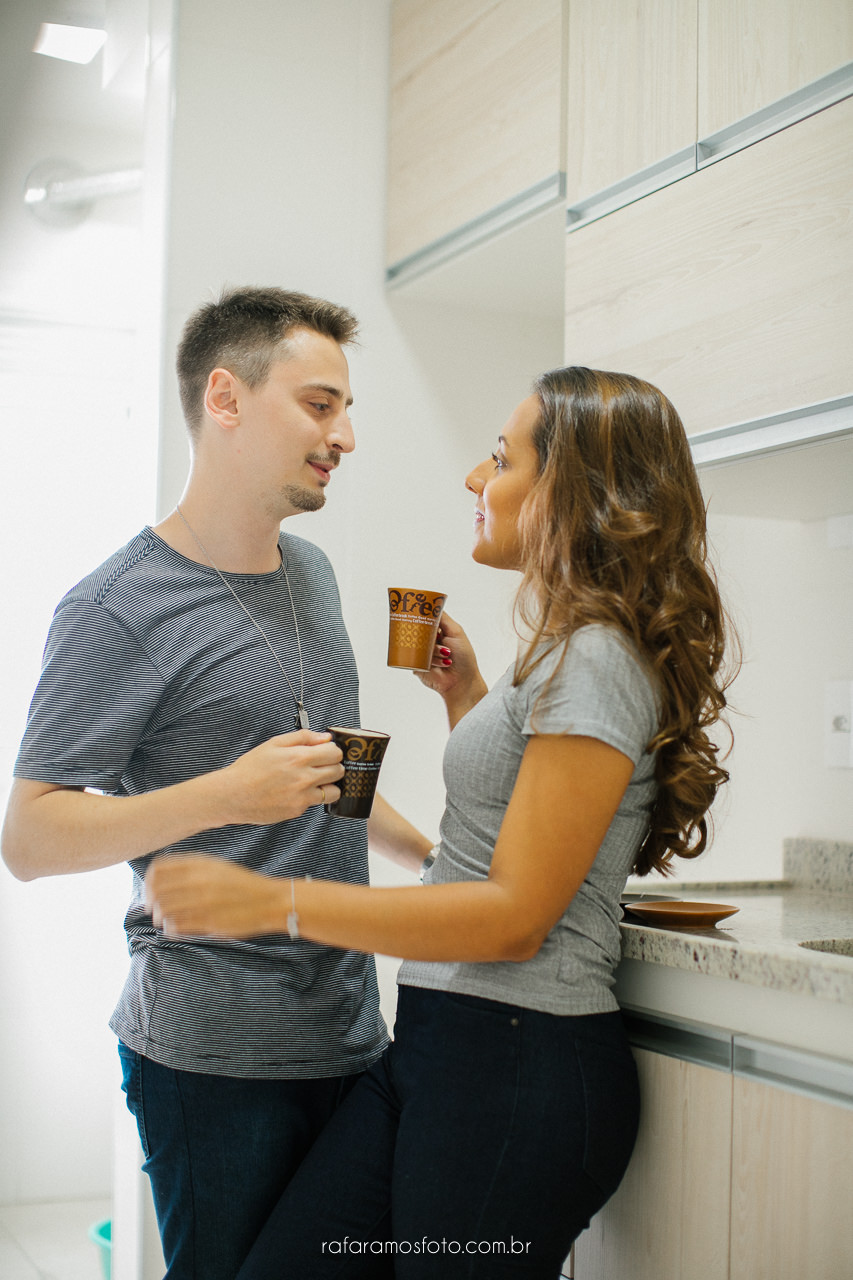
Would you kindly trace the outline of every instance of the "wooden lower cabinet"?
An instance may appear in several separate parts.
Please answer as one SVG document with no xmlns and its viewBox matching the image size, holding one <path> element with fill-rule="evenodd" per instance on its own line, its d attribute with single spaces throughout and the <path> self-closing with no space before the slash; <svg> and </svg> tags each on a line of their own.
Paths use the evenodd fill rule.
<svg viewBox="0 0 853 1280">
<path fill-rule="evenodd" d="M 632 1161 L 619 1189 L 575 1244 L 574 1280 L 727 1280 L 730 1194 L 732 1077 L 730 1073 L 640 1049 L 634 1049 L 640 1078 L 642 1105 L 640 1128 Z"/>
<path fill-rule="evenodd" d="M 640 1130 L 631 1164 L 618 1191 L 575 1243 L 573 1280 L 850 1280 L 853 1275 L 853 1106 L 802 1093 L 795 1089 L 635 1047 L 641 1088 L 642 1108 Z"/>
<path fill-rule="evenodd" d="M 853 1275 L 853 1109 L 756 1081 L 734 1078 L 731 1241 L 731 1280 L 849 1280 Z"/>
</svg>

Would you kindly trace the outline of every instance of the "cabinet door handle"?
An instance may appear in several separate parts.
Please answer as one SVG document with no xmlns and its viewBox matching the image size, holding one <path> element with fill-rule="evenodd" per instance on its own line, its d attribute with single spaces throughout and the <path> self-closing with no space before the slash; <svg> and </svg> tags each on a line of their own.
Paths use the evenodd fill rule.
<svg viewBox="0 0 853 1280">
<path fill-rule="evenodd" d="M 853 1063 L 776 1045 L 736 1034 L 733 1041 L 733 1069 L 735 1075 L 773 1084 L 820 1099 L 853 1107 Z"/>
<path fill-rule="evenodd" d="M 853 93 L 853 63 L 848 63 L 735 122 L 700 140 L 697 149 L 698 168 L 702 168 L 848 97 Z"/>
</svg>

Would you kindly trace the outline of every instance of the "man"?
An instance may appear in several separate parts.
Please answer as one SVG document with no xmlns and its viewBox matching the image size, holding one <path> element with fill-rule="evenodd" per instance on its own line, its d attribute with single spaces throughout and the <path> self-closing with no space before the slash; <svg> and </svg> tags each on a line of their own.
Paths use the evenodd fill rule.
<svg viewBox="0 0 853 1280">
<path fill-rule="evenodd" d="M 191 444 L 191 467 L 181 501 L 161 524 L 144 530 L 67 594 L 56 610 L 18 761 L 3 832 L 3 857 L 21 880 L 131 862 L 135 885 L 126 921 L 132 967 L 111 1023 L 119 1038 L 128 1104 L 138 1122 L 170 1280 L 232 1278 L 274 1203 L 313 1139 L 358 1075 L 379 1056 L 386 1042 L 372 958 L 279 935 L 247 945 L 165 938 L 144 907 L 143 877 L 153 851 L 207 850 L 270 875 L 313 875 L 367 882 L 365 824 L 330 818 L 322 806 L 337 799 L 342 756 L 323 729 L 331 723 L 359 724 L 357 673 L 330 564 L 319 548 L 279 529 L 287 516 L 321 508 L 338 464 L 354 447 L 348 366 L 343 347 L 356 336 L 355 317 L 328 302 L 275 289 L 242 289 L 201 308 L 187 323 L 178 351 L 178 378 Z M 370 832 L 380 851 L 417 869 L 430 843 L 379 799 Z"/>
</svg>

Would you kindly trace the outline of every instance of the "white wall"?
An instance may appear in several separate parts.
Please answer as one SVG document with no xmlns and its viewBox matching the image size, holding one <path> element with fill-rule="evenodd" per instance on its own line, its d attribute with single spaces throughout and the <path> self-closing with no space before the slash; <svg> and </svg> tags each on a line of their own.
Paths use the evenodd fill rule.
<svg viewBox="0 0 853 1280">
<path fill-rule="evenodd" d="M 40 325 L 6 326 L 0 390 L 10 430 L 0 485 L 0 543 L 5 549 L 2 570 L 6 625 L 3 636 L 4 678 L 0 699 L 3 804 L 53 608 L 59 596 L 125 538 L 129 514 L 144 520 L 153 494 L 155 439 L 149 438 L 146 470 L 143 440 L 124 448 L 133 379 L 133 339 L 126 332 Z M 0 872 L 0 1125 L 4 1157 L 0 1165 L 0 1202 L 62 1197 L 72 1194 L 105 1195 L 109 1186 L 110 1133 L 105 1116 L 106 1099 L 115 1085 L 115 1045 L 106 1025 L 126 969 L 126 949 L 121 922 L 131 883 L 125 866 L 87 876 L 72 876 L 21 884 L 2 866 Z"/>
<path fill-rule="evenodd" d="M 782 872 L 782 840 L 797 836 L 849 841 L 853 823 L 853 770 L 827 767 L 824 761 L 824 685 L 828 679 L 853 679 L 853 549 L 829 547 L 826 519 L 808 521 L 723 515 L 710 517 L 709 529 L 722 589 L 743 643 L 744 665 L 730 692 L 735 746 L 728 763 L 732 778 L 714 812 L 718 833 L 708 854 L 693 862 L 680 864 L 679 878 L 720 880 L 780 877 Z"/>
<path fill-rule="evenodd" d="M 17 100 L 18 116 L 5 119 L 0 178 L 0 401 L 3 405 L 3 463 L 0 469 L 0 580 L 4 605 L 0 699 L 0 802 L 3 806 L 52 611 L 62 594 L 154 512 L 156 432 L 130 420 L 136 375 L 136 314 L 139 291 L 139 199 L 101 201 L 86 221 L 73 228 L 47 227 L 27 213 L 22 198 L 27 173 L 39 162 L 55 157 L 95 173 L 139 162 L 139 124 L 128 104 L 100 91 L 100 69 L 52 65 L 29 53 L 32 62 Z M 130 888 L 127 868 L 21 884 L 0 867 L 0 1203 L 108 1195 L 111 1181 L 111 1104 L 118 1078 L 114 1038 L 106 1025 L 126 971 L 126 946 L 121 923 Z M 103 113 L 55 113 L 51 94 L 78 84 L 87 103 L 103 101 Z"/>
</svg>

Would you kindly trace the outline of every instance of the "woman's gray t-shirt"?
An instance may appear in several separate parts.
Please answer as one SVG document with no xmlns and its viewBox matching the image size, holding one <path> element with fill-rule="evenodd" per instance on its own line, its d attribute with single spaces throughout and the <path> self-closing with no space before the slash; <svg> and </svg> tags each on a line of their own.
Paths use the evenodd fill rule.
<svg viewBox="0 0 853 1280">
<path fill-rule="evenodd" d="M 584 882 L 534 958 L 521 962 L 404 962 L 398 976 L 398 983 L 474 995 L 556 1014 L 579 1015 L 613 1011 L 618 1006 L 612 993 L 613 973 L 620 956 L 619 899 L 646 831 L 656 791 L 654 757 L 646 750 L 658 727 L 658 710 L 653 682 L 629 640 L 614 628 L 594 624 L 577 630 L 567 647 L 548 655 L 519 687 L 512 686 L 512 666 L 488 694 L 459 722 L 449 739 L 444 758 L 444 775 L 447 797 L 438 856 L 426 879 L 429 884 L 488 878 L 492 855 L 528 740 L 535 734 L 585 735 L 606 742 L 630 758 L 635 766 L 629 785 Z M 556 794 L 550 802 L 558 806 L 564 799 Z"/>
</svg>

